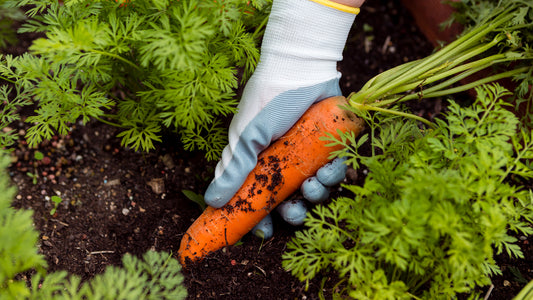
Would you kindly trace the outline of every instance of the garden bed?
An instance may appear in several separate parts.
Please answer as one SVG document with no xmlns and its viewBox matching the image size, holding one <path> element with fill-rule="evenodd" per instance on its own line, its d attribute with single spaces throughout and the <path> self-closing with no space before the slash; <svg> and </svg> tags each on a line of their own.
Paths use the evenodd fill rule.
<svg viewBox="0 0 533 300">
<path fill-rule="evenodd" d="M 35 227 L 41 232 L 40 250 L 48 261 L 49 271 L 64 270 L 87 279 L 102 272 L 108 265 L 120 265 L 122 256 L 128 252 L 139 256 L 149 250 L 164 251 L 176 253 L 183 234 L 202 210 L 183 194 L 183 190 L 189 190 L 202 195 L 212 177 L 215 163 L 206 161 L 202 153 L 184 151 L 176 138 L 169 133 L 153 152 L 144 154 L 121 148 L 116 129 L 101 123 L 90 123 L 86 126 L 74 124 L 70 135 L 53 139 L 41 144 L 38 149 L 31 149 L 24 143 L 18 144 L 10 173 L 19 190 L 15 203 L 16 207 L 34 210 Z M 330 295 L 333 283 L 325 273 L 307 284 L 299 282 L 281 267 L 281 255 L 296 229 L 275 218 L 276 231 L 273 238 L 263 241 L 251 236 L 245 236 L 239 245 L 225 248 L 184 271 L 190 299 L 317 299 L 319 294 Z M 396 65 L 426 56 L 432 52 L 432 46 L 418 30 L 409 12 L 397 1 L 373 0 L 365 5 L 349 38 L 343 61 L 339 67 L 343 75 L 341 85 L 345 95 L 357 89 L 371 77 Z M 489 299 L 511 299 L 533 276 L 531 268 L 533 255 L 532 240 L 518 237 L 526 259 L 519 262 L 501 258 L 499 262 L 504 275 L 494 278 Z M 412 105 L 415 112 L 431 120 L 443 110 L 440 100 Z M 54 214 L 49 214 L 54 206 L 51 196 L 59 196 L 63 200 Z M 350 182 L 360 180 L 363 173 L 353 171 L 346 179 Z M 22 124 L 16 124 L 21 135 L 25 134 L 26 126 Z M 45 155 L 42 159 L 35 155 L 36 151 Z M 10 49 L 14 54 L 21 49 Z"/>
</svg>

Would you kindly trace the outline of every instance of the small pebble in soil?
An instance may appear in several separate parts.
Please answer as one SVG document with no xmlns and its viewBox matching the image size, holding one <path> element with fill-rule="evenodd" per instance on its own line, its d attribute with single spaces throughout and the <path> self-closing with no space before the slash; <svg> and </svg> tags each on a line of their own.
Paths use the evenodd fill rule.
<svg viewBox="0 0 533 300">
<path fill-rule="evenodd" d="M 117 186 L 121 184 L 120 179 L 114 179 L 112 180 L 104 180 L 104 184 L 107 186 Z"/>
<path fill-rule="evenodd" d="M 47 156 L 46 156 L 40 161 L 45 165 L 49 165 L 51 162 L 51 158 Z"/>
<path fill-rule="evenodd" d="M 122 214 L 127 216 L 130 212 L 130 210 L 126 208 L 123 208 L 122 210 Z"/>
<path fill-rule="evenodd" d="M 162 178 L 155 178 L 146 183 L 149 185 L 154 193 L 158 194 L 162 194 L 165 190 L 164 179 Z"/>
<path fill-rule="evenodd" d="M 511 285 L 511 284 L 508 280 L 504 280 L 503 283 L 503 285 L 507 287 Z"/>
<path fill-rule="evenodd" d="M 171 169 L 173 169 L 175 166 L 175 164 L 170 154 L 169 155 L 168 153 L 161 157 L 161 159 L 166 168 Z"/>
</svg>

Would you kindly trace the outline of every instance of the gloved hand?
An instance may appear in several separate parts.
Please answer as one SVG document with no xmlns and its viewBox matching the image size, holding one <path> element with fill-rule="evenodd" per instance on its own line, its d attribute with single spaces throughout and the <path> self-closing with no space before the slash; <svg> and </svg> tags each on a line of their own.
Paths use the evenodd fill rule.
<svg viewBox="0 0 533 300">
<path fill-rule="evenodd" d="M 358 9 L 326 0 L 274 0 L 270 16 L 263 39 L 260 61 L 254 73 L 246 85 L 237 112 L 232 121 L 229 130 L 229 143 L 223 151 L 221 160 L 216 167 L 215 176 L 204 196 L 206 204 L 218 208 L 227 203 L 237 191 L 257 162 L 257 155 L 274 141 L 287 132 L 312 104 L 325 98 L 340 95 L 339 80 L 341 74 L 337 71 L 336 63 L 342 59 L 342 54 L 348 34 Z M 310 199 L 327 199 L 327 188 L 323 186 L 336 184 L 344 178 L 346 167 L 338 161 L 322 171 L 324 175 L 308 180 L 303 185 L 303 194 Z M 303 222 L 306 212 L 304 203 L 294 204 L 280 204 L 279 210 L 285 219 L 297 224 Z M 272 235 L 265 227 L 263 231 L 266 238 Z M 268 219 L 261 223 L 268 223 Z"/>
</svg>

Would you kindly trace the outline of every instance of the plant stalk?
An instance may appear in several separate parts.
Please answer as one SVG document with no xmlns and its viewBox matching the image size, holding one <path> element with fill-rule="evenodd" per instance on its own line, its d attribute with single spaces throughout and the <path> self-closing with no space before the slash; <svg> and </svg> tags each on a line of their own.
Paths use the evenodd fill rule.
<svg viewBox="0 0 533 300">
<path fill-rule="evenodd" d="M 455 67 L 497 45 L 503 40 L 503 36 L 498 36 L 488 43 L 482 43 L 483 38 L 489 33 L 498 30 L 499 26 L 508 21 L 514 16 L 502 13 L 491 20 L 486 21 L 487 26 L 479 26 L 433 54 L 424 59 L 405 64 L 389 70 L 378 75 L 363 86 L 361 90 L 352 97 L 352 102 L 365 103 L 371 103 L 387 97 L 387 95 L 403 92 L 418 86 L 428 84 L 445 77 L 443 74 L 453 74 L 467 67 L 463 66 L 455 69 Z M 475 67 L 477 64 L 471 64 L 470 67 Z M 487 61 L 478 61 L 479 64 Z"/>
<path fill-rule="evenodd" d="M 99 54 L 117 59 L 131 66 L 137 70 L 138 71 L 142 70 L 136 65 L 132 62 L 118 55 L 103 51 L 92 49 L 89 50 L 89 51 L 94 53 Z"/>
<path fill-rule="evenodd" d="M 416 120 L 421 122 L 434 129 L 434 125 L 429 121 L 423 118 L 416 115 L 399 111 L 382 108 L 371 104 L 364 104 L 353 102 L 349 99 L 348 100 L 352 106 L 353 107 L 359 110 L 374 111 L 390 114 L 399 116 Z"/>
<path fill-rule="evenodd" d="M 13 84 L 16 84 L 16 82 L 12 80 L 7 78 L 8 77 L 0 76 L 0 79 Z"/>
</svg>

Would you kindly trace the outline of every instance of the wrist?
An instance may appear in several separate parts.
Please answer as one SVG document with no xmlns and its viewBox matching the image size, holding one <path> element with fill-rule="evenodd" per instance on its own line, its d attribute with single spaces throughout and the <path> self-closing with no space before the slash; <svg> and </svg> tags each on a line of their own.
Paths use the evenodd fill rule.
<svg viewBox="0 0 533 300">
<path fill-rule="evenodd" d="M 360 11 L 359 7 L 366 1 L 364 0 L 309 0 L 315 2 L 327 7 L 333 8 L 340 11 L 348 13 L 357 15 Z"/>
<path fill-rule="evenodd" d="M 334 2 L 348 6 L 357 8 L 361 7 L 365 0 L 329 0 L 333 2 Z"/>
</svg>

